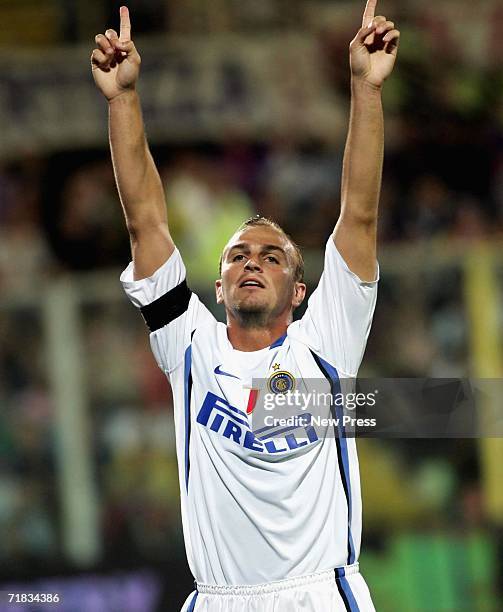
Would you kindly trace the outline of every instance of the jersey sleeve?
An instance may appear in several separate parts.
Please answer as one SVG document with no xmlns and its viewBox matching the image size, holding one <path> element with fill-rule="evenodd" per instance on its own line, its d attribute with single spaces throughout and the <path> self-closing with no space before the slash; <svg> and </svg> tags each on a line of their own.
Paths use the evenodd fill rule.
<svg viewBox="0 0 503 612">
<path fill-rule="evenodd" d="M 121 275 L 120 279 L 124 289 L 131 302 L 140 310 L 150 331 L 150 342 L 153 353 L 160 368 L 168 375 L 183 363 L 185 351 L 191 342 L 192 333 L 200 326 L 216 320 L 200 301 L 197 295 L 188 288 L 186 281 L 186 268 L 177 248 L 168 259 L 152 276 L 139 280 L 134 280 L 134 270 L 132 261 Z"/>
<path fill-rule="evenodd" d="M 351 271 L 336 247 L 333 238 L 330 237 L 326 247 L 323 272 L 317 287 L 309 299 L 307 309 L 299 324 L 300 331 L 306 342 L 316 351 L 347 376 L 355 377 L 362 360 L 371 325 L 377 297 L 378 273 L 375 281 L 365 282 L 361 280 Z"/>
</svg>

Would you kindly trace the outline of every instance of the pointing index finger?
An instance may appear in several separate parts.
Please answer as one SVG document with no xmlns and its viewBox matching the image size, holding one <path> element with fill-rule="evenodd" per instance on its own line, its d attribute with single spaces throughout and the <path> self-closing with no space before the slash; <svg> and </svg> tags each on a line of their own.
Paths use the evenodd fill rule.
<svg viewBox="0 0 503 612">
<path fill-rule="evenodd" d="M 131 26 L 129 12 L 128 8 L 125 6 L 120 6 L 120 33 L 119 40 L 122 42 L 126 42 L 131 40 Z"/>
<path fill-rule="evenodd" d="M 377 3 L 377 0 L 367 0 L 366 6 L 364 12 L 362 22 L 362 27 L 365 27 L 369 25 L 373 19 L 375 15 L 375 11 Z"/>
</svg>

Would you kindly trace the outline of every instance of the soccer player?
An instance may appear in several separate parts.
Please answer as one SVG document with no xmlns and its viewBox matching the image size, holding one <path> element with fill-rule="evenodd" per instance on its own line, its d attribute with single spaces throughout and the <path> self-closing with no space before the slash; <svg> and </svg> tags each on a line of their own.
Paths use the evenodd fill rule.
<svg viewBox="0 0 503 612">
<path fill-rule="evenodd" d="M 374 610 L 370 594 L 358 567 L 361 529 L 361 503 L 356 445 L 352 438 L 291 429 L 282 437 L 252 428 L 251 413 L 256 398 L 251 387 L 252 379 L 266 379 L 272 393 L 289 392 L 300 378 L 326 379 L 333 393 L 340 388 L 340 377 L 354 377 L 361 362 L 375 306 L 377 285 L 376 231 L 383 153 L 383 119 L 380 88 L 393 69 L 400 35 L 391 21 L 375 14 L 377 0 L 368 0 L 360 29 L 350 45 L 351 83 L 351 116 L 343 166 L 341 215 L 326 247 L 323 274 L 302 318 L 294 323 L 292 313 L 304 300 L 303 263 L 299 249 L 277 224 L 259 217 L 246 221 L 229 240 L 222 254 L 220 279 L 216 281 L 216 300 L 225 306 L 227 324 L 218 323 L 187 285 L 184 263 L 170 235 L 162 185 L 145 138 L 139 99 L 136 89 L 141 59 L 132 41 L 128 8 L 120 8 L 120 34 L 110 29 L 96 36 L 97 48 L 91 53 L 94 81 L 109 102 L 110 145 L 118 190 L 131 240 L 133 261 L 120 277 L 130 300 L 140 309 L 150 329 L 150 342 L 159 367 L 167 374 L 173 389 L 183 528 L 189 565 L 196 580 L 196 590 L 187 598 L 182 611 L 255 612 Z"/>
</svg>

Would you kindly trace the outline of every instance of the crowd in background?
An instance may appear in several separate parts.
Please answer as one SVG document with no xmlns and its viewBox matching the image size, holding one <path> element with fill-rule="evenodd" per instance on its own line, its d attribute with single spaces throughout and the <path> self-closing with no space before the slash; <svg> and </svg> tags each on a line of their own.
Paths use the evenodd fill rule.
<svg viewBox="0 0 503 612">
<path fill-rule="evenodd" d="M 250 215 L 259 213 L 277 220 L 303 248 L 315 249 L 324 244 L 338 216 L 343 142 L 334 147 L 317 142 L 296 142 L 294 137 L 285 134 L 268 144 L 248 142 L 236 137 L 222 144 L 201 144 L 183 148 L 167 147 L 154 150 L 165 189 L 173 236 L 188 260 L 194 262 L 190 269 L 197 283 L 207 283 L 214 277 L 222 240 Z M 3 291 L 16 291 L 42 277 L 64 271 L 76 271 L 125 266 L 129 256 L 129 246 L 109 159 L 106 153 L 66 153 L 45 158 L 30 156 L 5 164 L 0 170 L 0 286 Z M 485 119 L 450 124 L 449 130 L 433 118 L 424 127 L 403 117 L 390 119 L 390 142 L 387 152 L 380 211 L 380 243 L 417 240 L 476 240 L 499 235 L 503 226 L 503 153 L 498 126 Z"/>
<path fill-rule="evenodd" d="M 455 68 L 448 53 L 437 62 L 434 48 L 419 59 L 406 49 L 385 92 L 386 118 L 386 157 L 380 212 L 380 243 L 419 240 L 471 240 L 499 235 L 503 226 L 503 143 L 500 109 L 503 95 L 503 73 L 495 66 Z M 216 141 L 152 147 L 163 180 L 173 233 L 191 266 L 195 282 L 207 283 L 214 275 L 223 236 L 230 234 L 242 219 L 257 212 L 276 219 L 303 248 L 320 248 L 338 216 L 343 139 L 335 141 L 327 124 L 325 138 L 306 139 L 293 130 L 271 134 L 268 141 L 252 140 L 231 129 Z M 0 163 L 0 290 L 9 292 L 32 286 L 35 279 L 67 270 L 75 271 L 122 266 L 128 261 L 128 246 L 108 153 L 104 150 L 64 152 L 44 156 L 30 151 L 27 139 L 25 155 Z M 324 52 L 325 72 L 340 100 L 347 100 L 349 89 L 347 65 L 339 59 L 345 55 L 345 41 L 321 33 L 319 43 Z"/>
</svg>

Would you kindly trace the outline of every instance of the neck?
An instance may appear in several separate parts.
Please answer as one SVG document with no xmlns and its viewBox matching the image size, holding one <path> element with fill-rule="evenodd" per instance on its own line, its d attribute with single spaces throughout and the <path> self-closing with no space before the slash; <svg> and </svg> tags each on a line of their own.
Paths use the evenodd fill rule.
<svg viewBox="0 0 503 612">
<path fill-rule="evenodd" d="M 265 326 L 242 325 L 236 318 L 228 315 L 227 326 L 227 331 L 228 337 L 234 349 L 247 352 L 259 350 L 270 346 L 272 343 L 285 334 L 290 321 L 285 318 L 283 318 L 272 323 L 270 322 Z"/>
</svg>

